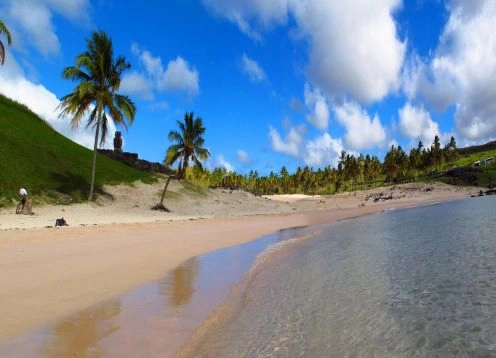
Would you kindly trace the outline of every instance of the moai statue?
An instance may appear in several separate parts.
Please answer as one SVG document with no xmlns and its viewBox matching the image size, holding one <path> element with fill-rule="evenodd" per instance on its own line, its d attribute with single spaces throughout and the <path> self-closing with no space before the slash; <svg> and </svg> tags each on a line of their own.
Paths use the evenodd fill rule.
<svg viewBox="0 0 496 358">
<path fill-rule="evenodd" d="M 122 136 L 120 131 L 116 131 L 115 134 L 114 140 L 113 141 L 114 147 L 114 151 L 121 152 L 122 152 Z"/>
</svg>

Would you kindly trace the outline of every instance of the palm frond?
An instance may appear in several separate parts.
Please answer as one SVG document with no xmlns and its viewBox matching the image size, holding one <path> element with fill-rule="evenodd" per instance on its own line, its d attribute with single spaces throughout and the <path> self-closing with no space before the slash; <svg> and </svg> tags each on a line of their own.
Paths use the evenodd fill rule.
<svg viewBox="0 0 496 358">
<path fill-rule="evenodd" d="M 8 29 L 4 23 L 0 19 L 0 35 L 4 34 L 7 39 L 7 43 L 10 47 L 12 44 L 11 35 Z"/>
</svg>

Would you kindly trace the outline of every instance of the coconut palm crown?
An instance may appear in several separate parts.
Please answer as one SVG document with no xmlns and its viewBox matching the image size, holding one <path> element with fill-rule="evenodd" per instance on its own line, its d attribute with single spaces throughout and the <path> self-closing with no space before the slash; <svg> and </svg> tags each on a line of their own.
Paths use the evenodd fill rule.
<svg viewBox="0 0 496 358">
<path fill-rule="evenodd" d="M 10 47 L 12 43 L 11 39 L 11 35 L 8 29 L 5 25 L 1 19 L 0 22 L 0 36 L 3 35 L 5 35 L 7 42 L 7 43 Z M 5 59 L 5 49 L 3 44 L 0 40 L 0 64 L 2 64 L 3 66 Z"/>
<path fill-rule="evenodd" d="M 59 107 L 61 111 L 60 116 L 72 116 L 71 125 L 73 129 L 78 127 L 83 118 L 87 118 L 87 127 L 92 126 L 95 130 L 95 134 L 92 169 L 91 186 L 88 200 L 92 200 L 94 188 L 96 164 L 96 157 L 99 140 L 100 145 L 104 143 L 108 130 L 109 119 L 113 120 L 115 124 L 122 125 L 127 129 L 127 123 L 132 124 L 136 112 L 136 108 L 133 102 L 128 96 L 118 93 L 121 82 L 122 73 L 131 67 L 124 57 L 114 59 L 112 41 L 104 31 L 100 30 L 94 32 L 91 37 L 86 40 L 87 50 L 77 56 L 75 66 L 67 67 L 62 72 L 63 78 L 78 82 L 72 93 L 62 97 Z"/>
<path fill-rule="evenodd" d="M 204 170 L 200 161 L 207 159 L 210 155 L 209 151 L 204 146 L 204 140 L 203 136 L 205 132 L 205 128 L 201 117 L 196 117 L 194 120 L 194 113 L 190 112 L 185 114 L 183 122 L 177 121 L 179 131 L 175 130 L 170 131 L 168 137 L 170 142 L 176 142 L 170 146 L 167 151 L 164 163 L 169 166 L 179 160 L 178 175 L 178 179 L 184 179 L 189 163 L 193 162 L 200 170 Z"/>
</svg>

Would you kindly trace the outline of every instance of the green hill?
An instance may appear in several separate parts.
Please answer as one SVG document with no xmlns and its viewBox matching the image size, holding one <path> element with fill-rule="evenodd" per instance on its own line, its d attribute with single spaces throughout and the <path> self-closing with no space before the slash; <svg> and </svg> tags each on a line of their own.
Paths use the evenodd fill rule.
<svg viewBox="0 0 496 358">
<path fill-rule="evenodd" d="M 86 200 L 89 191 L 92 156 L 92 151 L 70 140 L 57 132 L 43 120 L 32 112 L 26 107 L 0 95 L 0 206 L 11 204 L 18 196 L 19 187 L 26 187 L 29 191 L 35 202 L 63 202 L 68 203 Z M 157 179 L 154 174 L 137 170 L 98 154 L 96 174 L 96 192 L 102 193 L 101 189 L 103 184 L 131 183 L 137 179 L 148 183 Z"/>
</svg>

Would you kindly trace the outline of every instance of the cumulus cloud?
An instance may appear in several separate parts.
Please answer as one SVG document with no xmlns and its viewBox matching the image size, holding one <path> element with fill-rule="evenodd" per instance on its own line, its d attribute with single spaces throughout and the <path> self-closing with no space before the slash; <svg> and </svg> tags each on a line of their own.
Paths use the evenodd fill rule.
<svg viewBox="0 0 496 358">
<path fill-rule="evenodd" d="M 164 71 L 161 58 L 152 54 L 147 50 L 142 50 L 137 43 L 133 43 L 131 46 L 131 50 L 134 55 L 138 57 L 140 62 L 143 66 L 146 73 L 150 76 L 155 79 L 160 79 L 163 75 Z"/>
<path fill-rule="evenodd" d="M 272 127 L 269 127 L 269 136 L 272 148 L 274 151 L 283 153 L 297 158 L 300 154 L 300 147 L 303 142 L 302 128 L 298 129 L 293 127 L 290 128 L 285 139 L 283 139 L 277 130 Z"/>
<path fill-rule="evenodd" d="M 405 43 L 401 42 L 397 34 L 395 22 L 392 14 L 401 4 L 401 0 L 371 0 L 361 1 L 359 7 L 355 2 L 349 1 L 345 2 L 312 0 L 294 2 L 293 13 L 298 23 L 300 31 L 310 38 L 310 58 L 308 66 L 308 75 L 312 83 L 326 92 L 328 96 L 338 96 L 349 95 L 363 103 L 368 103 L 379 100 L 398 88 L 400 83 L 400 71 L 405 52 Z"/>
<path fill-rule="evenodd" d="M 352 149 L 357 150 L 369 149 L 375 147 L 383 147 L 386 141 L 386 132 L 379 119 L 377 113 L 372 119 L 357 103 L 351 102 L 346 102 L 334 106 L 334 111 L 338 120 L 346 130 L 345 140 L 347 145 Z"/>
<path fill-rule="evenodd" d="M 226 0 L 202 0 L 205 7 L 217 15 L 226 18 L 230 21 L 238 26 L 241 31 L 256 41 L 260 41 L 262 37 L 257 29 L 249 23 L 253 20 L 258 26 L 267 29 L 277 24 L 285 23 L 287 19 L 288 7 L 288 0 L 240 0 L 236 1 Z"/>
<path fill-rule="evenodd" d="M 244 165 L 251 165 L 253 162 L 247 152 L 243 150 L 237 150 L 236 155 L 238 161 Z"/>
<path fill-rule="evenodd" d="M 355 2 L 308 0 L 295 1 L 289 0 L 267 1 L 263 0 L 249 1 L 203 0 L 204 5 L 218 15 L 226 18 L 238 25 L 241 31 L 254 38 L 260 38 L 257 28 L 266 29 L 278 24 L 286 24 L 289 17 L 295 20 L 296 28 L 292 33 L 298 33 L 300 38 L 308 40 L 310 52 L 307 72 L 310 82 L 321 89 L 330 97 L 351 95 L 359 101 L 368 103 L 379 100 L 399 87 L 401 66 L 405 55 L 405 43 L 400 40 L 397 33 L 393 12 L 402 5 L 402 0 L 362 0 L 357 7 Z"/>
<path fill-rule="evenodd" d="M 321 166 L 330 165 L 336 167 L 340 154 L 343 149 L 343 145 L 341 139 L 334 139 L 327 133 L 322 134 L 322 135 L 315 139 L 307 142 L 305 146 L 305 154 L 303 158 L 305 163 L 310 166 Z"/>
<path fill-rule="evenodd" d="M 256 61 L 250 58 L 245 54 L 243 54 L 240 61 L 243 72 L 247 74 L 252 82 L 257 83 L 265 81 L 267 77 L 265 72 Z"/>
<path fill-rule="evenodd" d="M 432 59 L 417 61 L 417 65 L 414 70 L 409 70 L 406 82 L 410 96 L 415 95 L 423 98 L 435 108 L 441 110 L 451 105 L 455 105 L 455 123 L 457 132 L 466 140 L 486 140 L 496 137 L 496 88 L 494 84 L 496 76 L 496 38 L 494 34 L 496 30 L 496 3 L 490 0 L 464 1 L 454 0 L 448 3 L 448 9 L 451 14 L 440 38 L 439 44 Z"/>
<path fill-rule="evenodd" d="M 180 56 L 179 55 L 176 59 L 169 62 L 162 78 L 157 85 L 159 89 L 176 92 L 185 92 L 188 96 L 193 97 L 199 93 L 199 72 Z"/>
<path fill-rule="evenodd" d="M 123 76 L 121 83 L 120 90 L 123 93 L 130 95 L 135 95 L 146 100 L 154 100 L 153 87 L 153 83 L 146 77 L 142 74 L 137 72 L 132 72 Z"/>
<path fill-rule="evenodd" d="M 9 24 L 9 29 L 12 31 L 15 42 L 19 48 L 33 46 L 40 53 L 45 56 L 57 55 L 60 50 L 60 43 L 52 20 L 55 12 L 79 25 L 89 25 L 90 4 L 89 0 L 77 0 L 73 1 L 55 0 L 7 0 L 0 5 L 0 13 L 2 13 L 3 21 Z"/>
<path fill-rule="evenodd" d="M 142 49 L 138 44 L 133 43 L 131 47 L 132 53 L 138 58 L 144 72 L 134 72 L 123 78 L 123 85 L 125 89 L 146 99 L 154 99 L 153 90 L 173 92 L 184 93 L 190 98 L 197 96 L 200 90 L 198 70 L 190 65 L 186 60 L 179 56 L 174 60 L 169 61 L 166 68 L 164 68 L 161 57 L 153 55 L 150 51 Z"/>
<path fill-rule="evenodd" d="M 305 105 L 309 108 L 310 112 L 306 117 L 307 120 L 320 130 L 324 130 L 327 129 L 329 120 L 329 109 L 325 97 L 321 94 L 320 90 L 316 89 L 312 90 L 307 82 L 304 88 Z"/>
<path fill-rule="evenodd" d="M 431 115 L 422 107 L 415 107 L 408 103 L 399 110 L 399 125 L 402 134 L 413 140 L 421 140 L 425 143 L 431 143 L 436 135 L 440 135 L 438 124 L 432 120 Z"/>
</svg>

